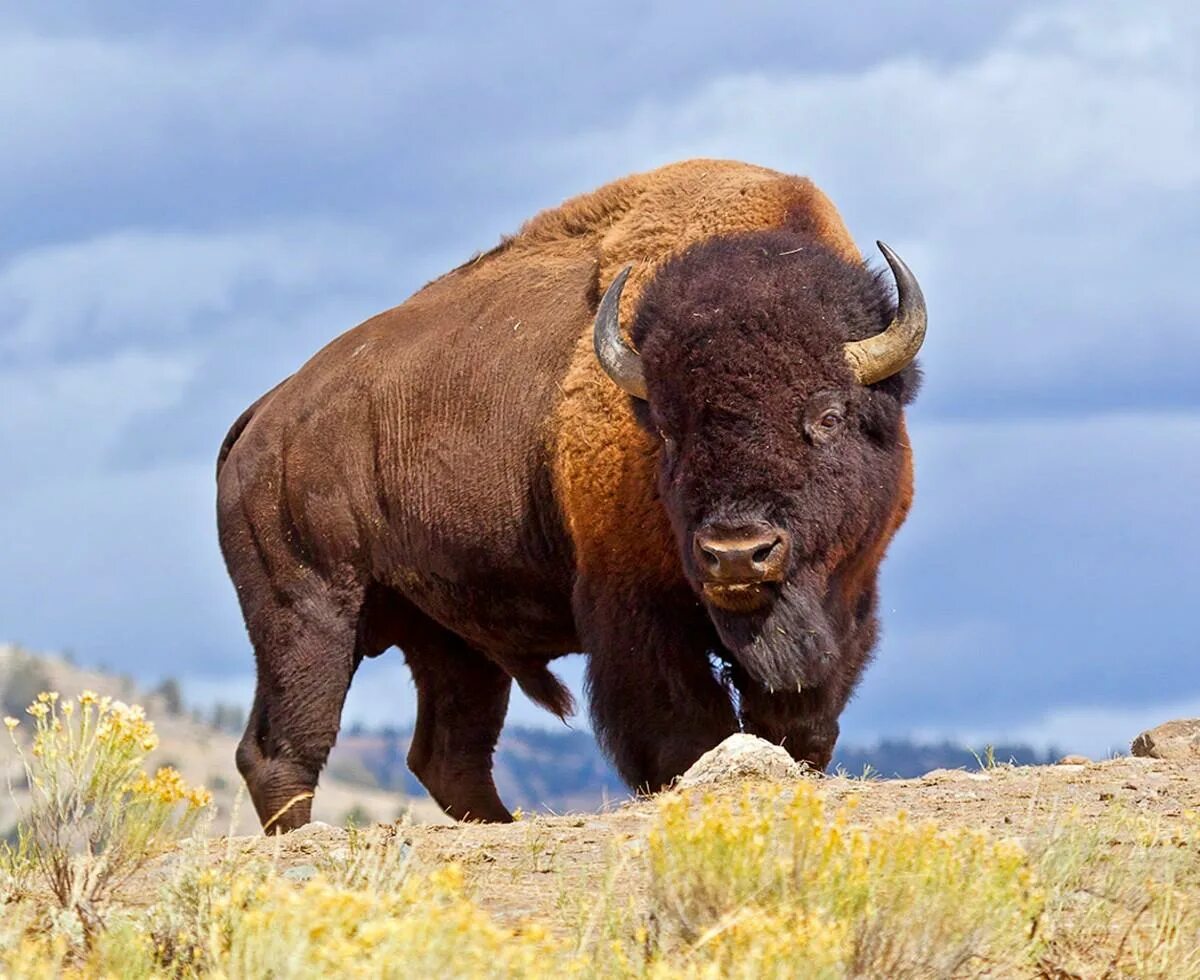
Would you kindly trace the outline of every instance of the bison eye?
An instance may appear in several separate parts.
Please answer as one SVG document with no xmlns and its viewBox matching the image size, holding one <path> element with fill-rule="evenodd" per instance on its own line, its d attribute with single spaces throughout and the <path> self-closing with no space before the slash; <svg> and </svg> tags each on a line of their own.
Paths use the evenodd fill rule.
<svg viewBox="0 0 1200 980">
<path fill-rule="evenodd" d="M 822 404 L 810 404 L 805 413 L 804 430 L 809 440 L 818 443 L 827 441 L 836 435 L 846 421 L 847 409 L 845 402 L 828 398 L 821 398 Z"/>
</svg>

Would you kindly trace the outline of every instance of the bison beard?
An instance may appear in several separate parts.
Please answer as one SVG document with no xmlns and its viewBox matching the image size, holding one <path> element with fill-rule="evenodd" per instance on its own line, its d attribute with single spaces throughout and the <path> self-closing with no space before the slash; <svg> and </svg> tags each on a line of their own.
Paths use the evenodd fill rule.
<svg viewBox="0 0 1200 980">
<path fill-rule="evenodd" d="M 827 679 L 838 659 L 838 646 L 830 623 L 812 588 L 789 581 L 784 584 L 777 599 L 760 612 L 736 613 L 710 607 L 709 615 L 725 648 L 755 683 L 770 693 L 799 691 L 819 686 Z"/>
</svg>

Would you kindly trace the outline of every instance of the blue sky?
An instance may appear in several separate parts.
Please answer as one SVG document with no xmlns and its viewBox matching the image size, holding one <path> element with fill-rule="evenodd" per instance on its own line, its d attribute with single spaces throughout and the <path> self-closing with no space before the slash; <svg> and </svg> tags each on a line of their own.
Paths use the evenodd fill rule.
<svg viewBox="0 0 1200 980">
<path fill-rule="evenodd" d="M 1200 14 L 1191 2 L 842 5 L 680 3 L 572 5 L 533 2 L 439 9 L 376 1 L 173 4 L 79 2 L 0 9 L 0 450 L 6 465 L 0 521 L 0 637 L 153 679 L 181 675 L 197 697 L 247 698 L 252 660 L 213 533 L 213 456 L 229 422 L 250 402 L 336 334 L 391 304 L 541 209 L 619 175 L 692 155 L 733 157 L 812 176 L 836 201 L 861 244 L 888 239 L 919 273 L 932 309 L 924 393 L 911 414 L 919 500 L 884 570 L 884 642 L 842 726 L 848 742 L 890 733 L 1025 738 L 1096 752 L 1127 741 L 1142 724 L 1200 710 L 1196 490 L 1200 482 L 1200 295 Z M 396 654 L 365 666 L 347 712 L 355 718 L 406 723 L 414 708 L 403 659 Z M 514 703 L 514 720 L 538 721 L 535 709 Z M 563 672 L 578 681 L 578 657 Z"/>
</svg>

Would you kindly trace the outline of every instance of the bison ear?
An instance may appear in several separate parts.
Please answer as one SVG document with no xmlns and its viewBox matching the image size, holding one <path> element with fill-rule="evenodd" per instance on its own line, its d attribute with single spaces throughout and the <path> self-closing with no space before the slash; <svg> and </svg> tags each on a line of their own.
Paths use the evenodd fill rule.
<svg viewBox="0 0 1200 980">
<path fill-rule="evenodd" d="M 595 353 L 599 362 L 606 373 L 623 391 L 637 399 L 645 400 L 647 396 L 646 384 L 640 354 L 625 339 L 621 332 L 619 320 L 619 309 L 621 293 L 632 266 L 626 266 L 609 285 L 599 305 L 594 324 L 593 336 Z"/>
<path fill-rule="evenodd" d="M 886 449 L 892 448 L 895 444 L 899 434 L 902 407 L 901 394 L 894 379 L 888 379 L 891 383 L 866 390 L 859 411 L 863 429 L 870 438 Z"/>
<path fill-rule="evenodd" d="M 660 427 L 655 423 L 649 402 L 645 400 L 635 398 L 631 404 L 633 417 L 639 426 L 648 434 L 655 437 L 656 442 L 659 437 Z"/>
<path fill-rule="evenodd" d="M 923 379 L 923 374 L 919 365 L 914 361 L 898 374 L 894 376 L 899 383 L 900 391 L 899 395 L 901 403 L 907 406 L 914 401 L 922 385 Z"/>
</svg>

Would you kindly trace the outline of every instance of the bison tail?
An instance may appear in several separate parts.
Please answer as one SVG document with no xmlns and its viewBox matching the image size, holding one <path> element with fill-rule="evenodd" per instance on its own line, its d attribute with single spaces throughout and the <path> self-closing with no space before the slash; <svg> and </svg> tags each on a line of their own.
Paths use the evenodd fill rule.
<svg viewBox="0 0 1200 980">
<path fill-rule="evenodd" d="M 237 440 L 248 425 L 258 409 L 284 382 L 281 382 L 249 406 L 235 421 L 226 435 L 219 449 L 216 467 L 216 471 L 218 478 L 223 465 Z"/>
<path fill-rule="evenodd" d="M 225 437 L 219 449 L 216 466 L 216 471 L 218 478 L 225 462 L 234 444 L 251 419 L 258 404 L 258 401 L 239 416 Z"/>
<path fill-rule="evenodd" d="M 545 708 L 565 722 L 566 718 L 575 712 L 575 703 L 570 691 L 556 675 L 547 668 L 543 668 L 513 676 L 522 692 L 533 702 Z"/>
</svg>

